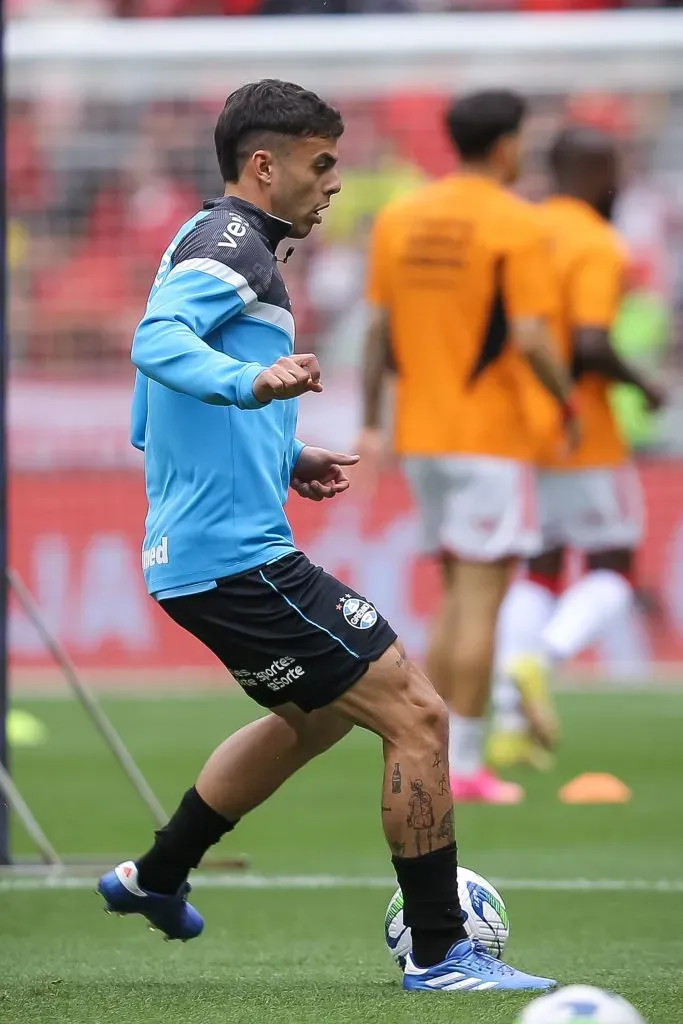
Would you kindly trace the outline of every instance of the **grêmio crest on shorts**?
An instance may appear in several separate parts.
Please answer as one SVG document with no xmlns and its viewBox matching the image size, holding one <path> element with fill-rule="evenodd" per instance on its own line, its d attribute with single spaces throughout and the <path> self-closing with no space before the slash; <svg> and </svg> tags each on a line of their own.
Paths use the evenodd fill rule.
<svg viewBox="0 0 683 1024">
<path fill-rule="evenodd" d="M 373 605 L 360 597 L 345 593 L 335 608 L 342 613 L 345 620 L 350 626 L 362 630 L 366 630 L 375 626 L 378 620 L 377 612 Z"/>
</svg>

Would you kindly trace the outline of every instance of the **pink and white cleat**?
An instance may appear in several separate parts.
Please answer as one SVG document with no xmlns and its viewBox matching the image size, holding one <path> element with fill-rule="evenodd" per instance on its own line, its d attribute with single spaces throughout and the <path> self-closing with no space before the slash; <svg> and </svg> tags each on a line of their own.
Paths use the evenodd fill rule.
<svg viewBox="0 0 683 1024">
<path fill-rule="evenodd" d="M 500 779 L 490 770 L 483 768 L 471 776 L 460 776 L 456 774 L 451 774 L 450 781 L 453 798 L 455 803 L 479 803 L 501 805 L 513 805 L 524 801 L 525 793 L 524 788 L 517 783 Z"/>
</svg>

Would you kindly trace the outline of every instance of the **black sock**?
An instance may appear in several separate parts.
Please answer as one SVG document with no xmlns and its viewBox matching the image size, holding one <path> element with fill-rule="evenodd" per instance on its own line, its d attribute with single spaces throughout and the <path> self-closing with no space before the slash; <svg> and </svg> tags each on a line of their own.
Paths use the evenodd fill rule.
<svg viewBox="0 0 683 1024">
<path fill-rule="evenodd" d="M 139 885 L 148 891 L 164 894 L 174 894 L 186 879 L 191 868 L 196 868 L 207 850 L 235 827 L 236 822 L 230 822 L 208 805 L 193 786 L 183 797 L 177 809 L 167 824 L 156 832 L 154 846 L 136 861 Z"/>
<path fill-rule="evenodd" d="M 398 882 L 404 897 L 404 923 L 411 927 L 412 937 L 413 961 L 417 966 L 425 968 L 443 961 L 452 945 L 467 936 L 457 888 L 457 849 L 455 843 L 446 847 L 415 858 L 392 858 Z"/>
</svg>

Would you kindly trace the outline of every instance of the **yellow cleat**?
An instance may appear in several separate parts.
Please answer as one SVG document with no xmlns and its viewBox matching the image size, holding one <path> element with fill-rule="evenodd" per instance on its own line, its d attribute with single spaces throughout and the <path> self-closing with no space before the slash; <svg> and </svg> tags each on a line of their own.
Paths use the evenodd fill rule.
<svg viewBox="0 0 683 1024">
<path fill-rule="evenodd" d="M 542 772 L 551 771 L 555 765 L 555 759 L 552 753 L 542 747 L 527 734 L 523 732 L 515 732 L 493 731 L 490 736 L 487 745 L 487 762 L 497 769 L 503 769 L 518 766 L 528 766 Z"/>
<path fill-rule="evenodd" d="M 508 675 L 516 686 L 520 695 L 522 710 L 527 720 L 531 737 L 546 750 L 551 750 L 556 746 L 560 731 L 558 717 L 552 701 L 549 684 L 550 666 L 545 658 L 533 655 L 527 655 L 518 658 L 511 663 L 508 669 Z"/>
</svg>

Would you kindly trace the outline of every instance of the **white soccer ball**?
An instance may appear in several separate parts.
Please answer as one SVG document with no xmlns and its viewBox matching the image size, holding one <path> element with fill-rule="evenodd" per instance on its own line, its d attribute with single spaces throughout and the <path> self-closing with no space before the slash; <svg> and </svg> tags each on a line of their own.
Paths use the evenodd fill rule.
<svg viewBox="0 0 683 1024">
<path fill-rule="evenodd" d="M 519 1024 L 645 1024 L 644 1020 L 635 1008 L 622 997 L 591 986 L 576 985 L 562 988 L 534 1000 L 526 1007 L 518 1019 Z"/>
<path fill-rule="evenodd" d="M 466 916 L 465 927 L 469 935 L 483 944 L 492 956 L 500 959 L 509 937 L 509 918 L 502 898 L 495 888 L 483 877 L 467 869 L 458 867 L 458 888 L 461 907 Z M 411 929 L 403 923 L 403 894 L 399 887 L 391 898 L 385 917 L 385 940 L 391 957 L 404 970 L 406 957 L 412 948 Z"/>
</svg>

